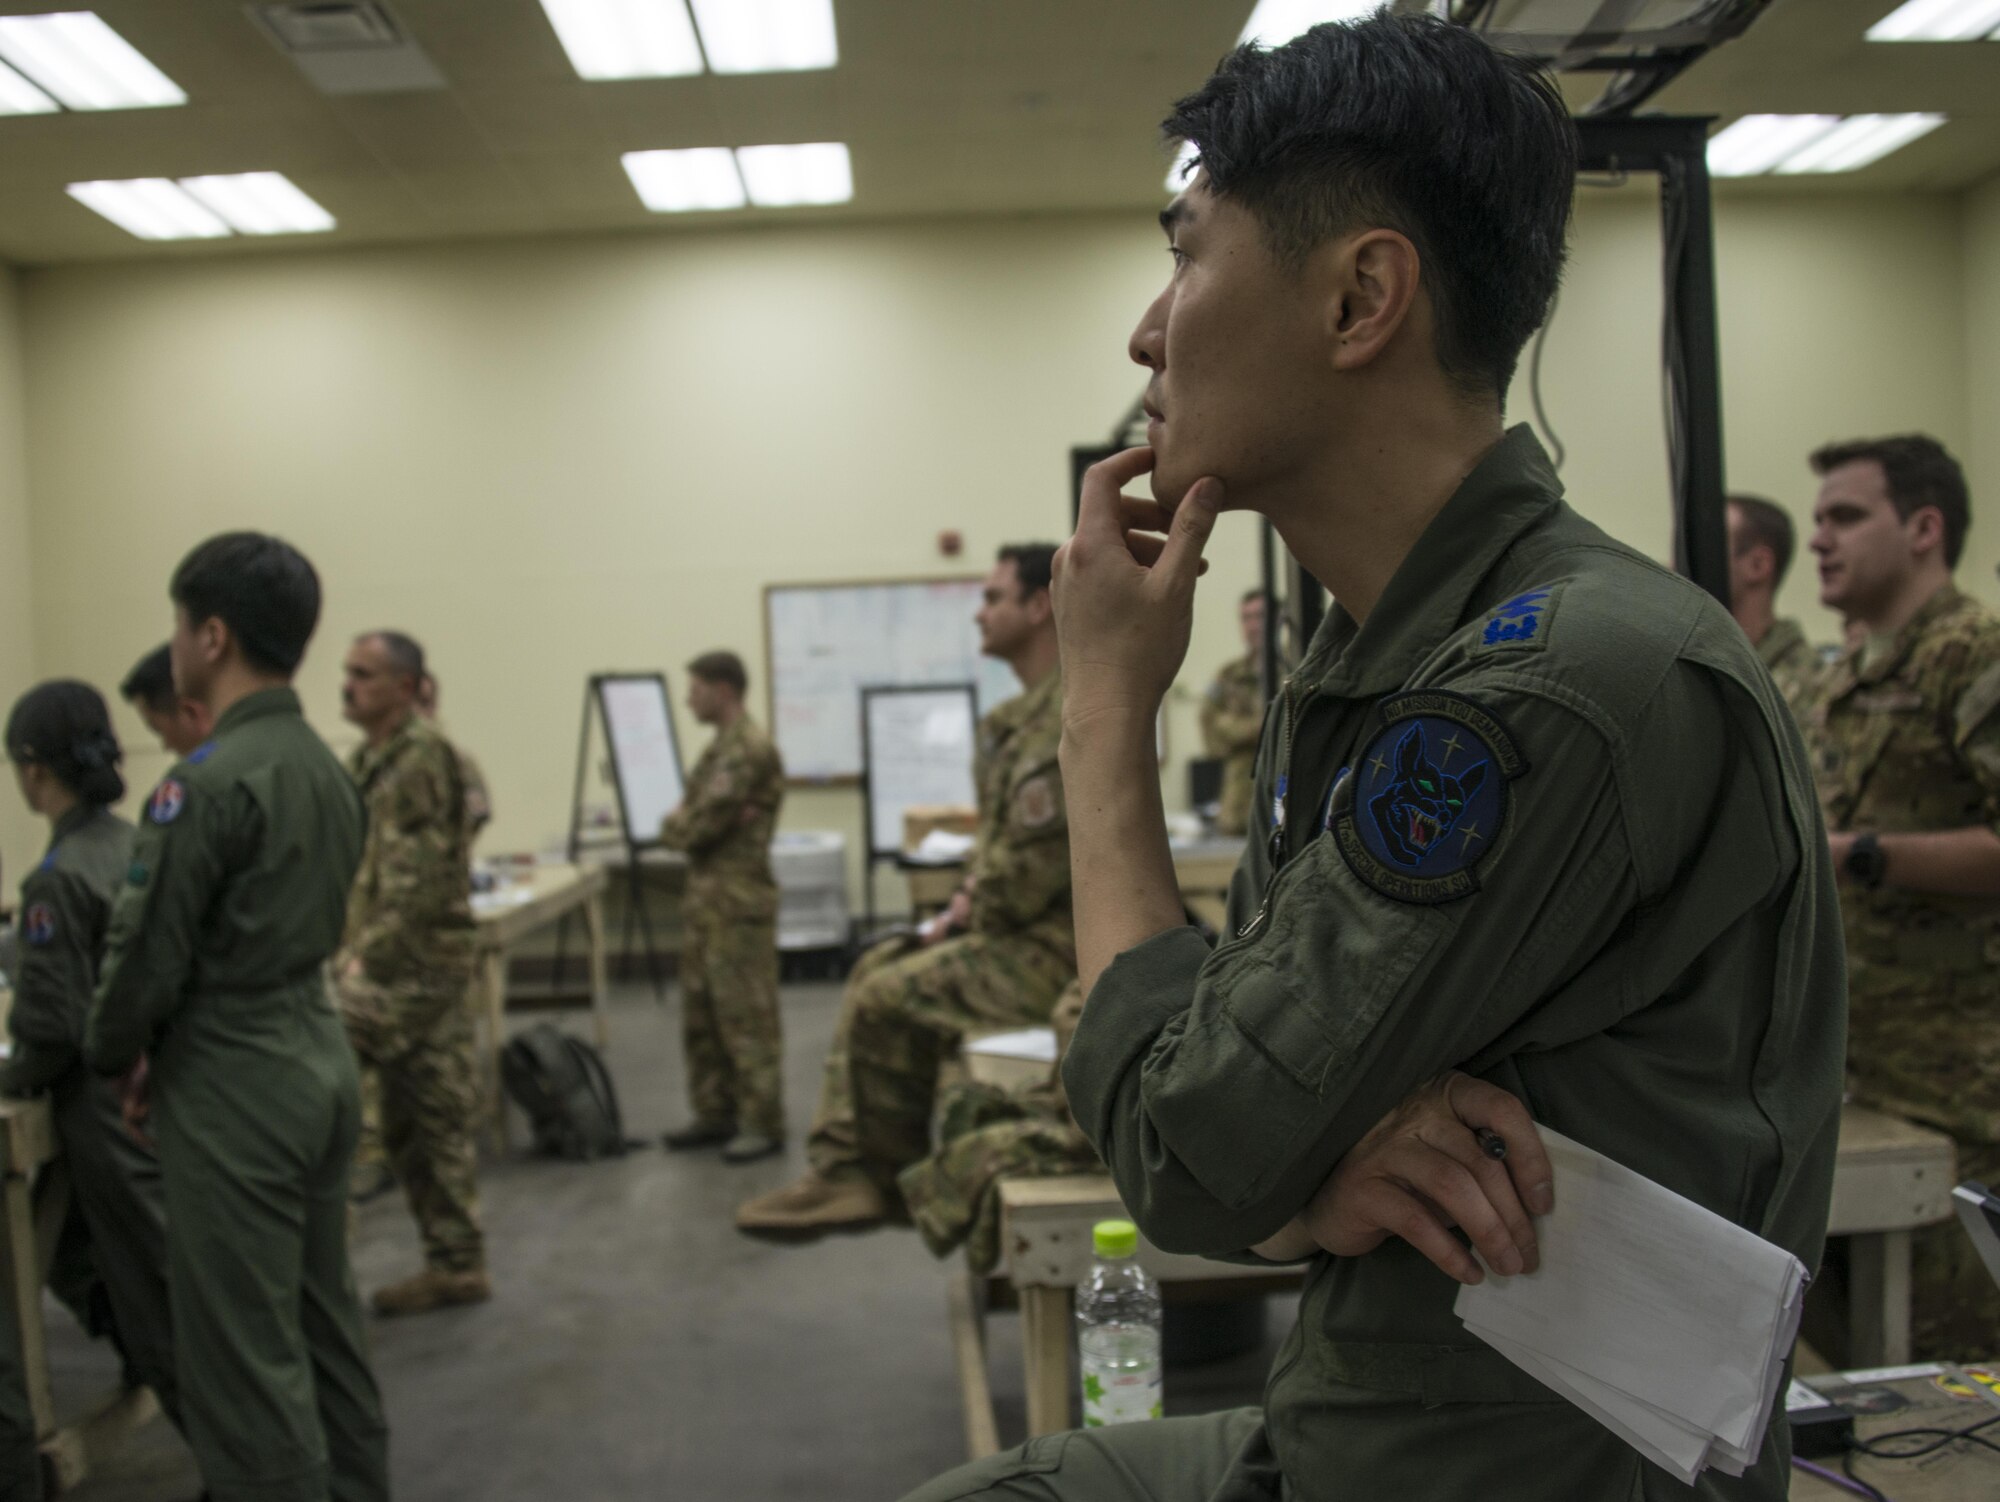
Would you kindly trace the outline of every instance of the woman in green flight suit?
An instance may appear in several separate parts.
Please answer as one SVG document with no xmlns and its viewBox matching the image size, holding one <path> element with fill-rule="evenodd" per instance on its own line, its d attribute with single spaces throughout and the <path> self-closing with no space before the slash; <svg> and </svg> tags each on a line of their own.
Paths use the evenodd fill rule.
<svg viewBox="0 0 2000 1502">
<path fill-rule="evenodd" d="M 8 1027 L 12 1053 L 0 1070 L 0 1095 L 49 1095 L 61 1157 L 73 1190 L 72 1218 L 87 1233 L 88 1258 L 110 1310 L 110 1332 L 125 1359 L 128 1377 L 151 1387 L 169 1417 L 179 1422 L 166 1275 L 165 1218 L 157 1158 L 123 1129 L 117 1082 L 93 1074 L 82 1061 L 81 1043 L 103 953 L 110 911 L 130 868 L 133 828 L 109 809 L 126 791 L 118 769 L 121 753 L 100 694 L 80 681 L 55 681 L 36 686 L 15 703 L 3 739 L 28 808 L 49 820 L 52 832 L 46 857 L 24 878 L 18 915 L 21 941 Z M 11 1395 L 0 1395 L 0 1442 L 6 1437 Z M 9 1496 L 0 1474 L 0 1499 Z"/>
</svg>

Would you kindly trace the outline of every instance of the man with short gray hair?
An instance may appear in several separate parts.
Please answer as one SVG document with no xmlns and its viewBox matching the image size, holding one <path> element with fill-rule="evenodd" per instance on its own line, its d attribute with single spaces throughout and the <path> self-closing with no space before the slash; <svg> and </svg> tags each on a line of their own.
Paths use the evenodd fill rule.
<svg viewBox="0 0 2000 1502">
<path fill-rule="evenodd" d="M 470 1012 L 465 1001 L 475 956 L 465 791 L 456 754 L 415 707 L 426 671 L 422 647 L 401 632 L 379 631 L 357 637 L 346 658 L 342 708 L 367 738 L 348 763 L 368 808 L 367 839 L 351 896 L 342 948 L 334 959 L 338 1001 L 356 1052 L 379 1073 L 383 1144 L 423 1237 L 425 1267 L 421 1274 L 376 1292 L 372 1303 L 380 1315 L 407 1314 L 491 1297 L 478 1210 L 474 1124 L 479 1098 Z"/>
</svg>

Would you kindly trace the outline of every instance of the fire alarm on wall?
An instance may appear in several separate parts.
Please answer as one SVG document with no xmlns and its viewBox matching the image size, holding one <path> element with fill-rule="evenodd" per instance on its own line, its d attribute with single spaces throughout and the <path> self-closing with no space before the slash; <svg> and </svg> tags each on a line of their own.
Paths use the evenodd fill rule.
<svg viewBox="0 0 2000 1502">
<path fill-rule="evenodd" d="M 940 555 L 947 557 L 958 557 L 963 549 L 963 536 L 958 530 L 948 529 L 938 533 L 937 544 Z"/>
</svg>

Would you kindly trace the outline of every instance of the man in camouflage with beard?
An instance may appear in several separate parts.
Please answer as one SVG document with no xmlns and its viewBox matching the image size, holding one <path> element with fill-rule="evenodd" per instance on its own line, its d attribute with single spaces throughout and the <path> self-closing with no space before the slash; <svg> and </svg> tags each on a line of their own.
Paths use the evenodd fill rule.
<svg viewBox="0 0 2000 1502">
<path fill-rule="evenodd" d="M 2000 619 L 1958 591 L 1952 579 L 1969 523 L 1969 499 L 1961 466 L 1934 439 L 1916 435 L 1827 446 L 1811 458 L 1821 480 L 1811 547 L 1818 559 L 1822 602 L 1862 628 L 1859 641 L 1830 672 L 1806 729 L 1840 887 L 1847 946 L 1850 1003 L 1848 1073 L 1854 1099 L 1946 1131 L 1957 1143 L 1957 1176 L 1995 1183 L 2000 1173 L 2000 1007 L 1995 1004 L 1994 969 L 2000 962 L 2000 627 Z M 1956 1221 L 1914 1232 L 1912 1276 L 1912 1348 L 1921 1359 L 1984 1359 L 2000 1348 L 2000 1292 Z"/>
<path fill-rule="evenodd" d="M 383 1146 L 419 1227 L 426 1264 L 421 1274 L 377 1291 L 372 1302 L 380 1315 L 410 1314 L 491 1297 L 477 1197 L 474 1127 L 479 1100 L 472 1020 L 466 997 L 475 957 L 465 792 L 455 751 L 415 708 L 425 669 L 421 646 L 400 632 L 363 634 L 352 645 L 345 663 L 344 713 L 367 737 L 348 762 L 368 809 L 367 840 L 351 897 L 342 949 L 334 959 L 338 1002 L 356 1053 L 377 1072 Z"/>
<path fill-rule="evenodd" d="M 946 910 L 913 940 L 885 943 L 864 956 L 849 979 L 809 1144 L 810 1170 L 801 1180 L 740 1206 L 736 1223 L 744 1232 L 797 1236 L 876 1224 L 900 1209 L 896 1175 L 931 1152 L 930 1128 L 940 1069 L 969 1028 L 999 1029 L 1043 1023 L 1076 973 L 1066 809 L 1057 757 L 1061 731 L 1061 679 L 1049 591 L 1054 545 L 1032 544 L 1001 548 L 978 616 L 984 653 L 1010 663 L 1024 692 L 988 713 L 980 724 L 975 770 L 981 817 L 971 876 Z"/>
</svg>

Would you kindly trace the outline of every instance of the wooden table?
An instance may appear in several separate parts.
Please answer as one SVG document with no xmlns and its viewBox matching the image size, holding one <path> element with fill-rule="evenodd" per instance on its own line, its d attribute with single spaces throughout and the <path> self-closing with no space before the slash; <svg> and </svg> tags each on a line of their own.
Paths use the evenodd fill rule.
<svg viewBox="0 0 2000 1502">
<path fill-rule="evenodd" d="M 580 910 L 587 932 L 587 962 L 595 1042 L 601 1050 L 608 1045 L 606 945 L 602 898 L 610 880 L 605 869 L 597 865 L 542 864 L 525 876 L 491 892 L 474 894 L 478 957 L 471 1002 L 485 1026 L 488 1100 L 494 1144 L 503 1151 L 507 1145 L 508 1119 L 499 1058 L 506 1041 L 504 1020 L 507 996 L 508 951 L 526 936 Z"/>
<path fill-rule="evenodd" d="M 1861 1415 L 1855 1422 L 1856 1437 L 1866 1440 L 1917 1426 L 1959 1430 L 1989 1417 L 2000 1417 L 2000 1410 L 1931 1364 L 1875 1375 L 1865 1371 L 1801 1379 L 1819 1389 L 1844 1383 L 1871 1391 L 1885 1388 L 1905 1405 L 1890 1413 Z M 1917 1462 L 1856 1457 L 1855 1474 L 1898 1502 L 1989 1502 L 2000 1495 L 2000 1453 L 1963 1441 Z M 1795 1467 L 1790 1495 L 1794 1502 L 1852 1502 L 1855 1494 Z M 1839 1457 L 1818 1459 L 1813 1463 L 1840 1475 Z M 1992 1373 L 1995 1364 L 1973 1369 Z"/>
<path fill-rule="evenodd" d="M 43 1311 L 43 1289 L 69 1199 L 63 1166 L 59 1161 L 48 1100 L 0 1100 L 0 1197 L 4 1197 L 5 1231 L 0 1237 L 1 1339 L 15 1343 L 47 1476 L 52 1476 L 56 1493 L 73 1489 L 88 1476 L 90 1459 L 157 1415 L 159 1406 L 148 1388 L 122 1389 L 76 1422 L 59 1425 L 53 1408 Z M 60 1176 L 43 1197 L 38 1218 L 32 1192 L 37 1172 Z"/>
<path fill-rule="evenodd" d="M 1906 1364 L 1910 1353 L 1910 1258 L 1912 1229 L 1952 1218 L 1950 1195 L 1955 1182 L 1955 1152 L 1951 1140 L 1943 1134 L 1866 1108 L 1850 1105 L 1844 1108 L 1829 1220 L 1829 1235 L 1849 1237 L 1849 1334 L 1852 1359 L 1868 1368 Z"/>
<path fill-rule="evenodd" d="M 1850 1320 L 1859 1361 L 1888 1365 L 1908 1360 L 1910 1230 L 1948 1217 L 1954 1165 L 1951 1141 L 1938 1133 L 1852 1105 L 1843 1114 L 1829 1232 L 1852 1238 Z M 1075 1290 L 1091 1266 L 1091 1228 L 1098 1220 L 1127 1217 L 1110 1177 L 1102 1174 L 1003 1181 L 1000 1241 L 1006 1280 L 1020 1296 L 1029 1436 L 1068 1428 L 1071 1387 L 1070 1350 Z M 1247 1267 L 1161 1252 L 1142 1239 L 1139 1260 L 1161 1283 L 1166 1298 L 1223 1298 L 1299 1285 L 1299 1269 Z M 995 1446 L 978 1315 L 980 1290 L 967 1281 L 952 1290 L 950 1309 L 965 1400 L 968 1449 Z"/>
</svg>

